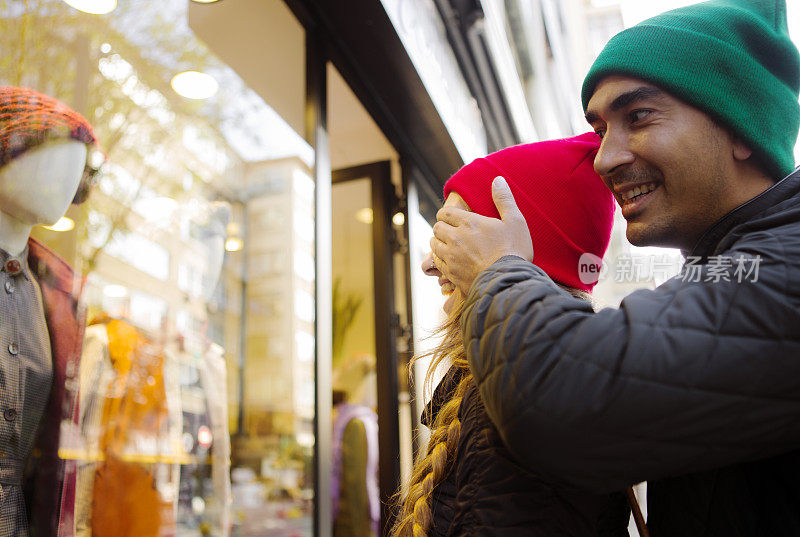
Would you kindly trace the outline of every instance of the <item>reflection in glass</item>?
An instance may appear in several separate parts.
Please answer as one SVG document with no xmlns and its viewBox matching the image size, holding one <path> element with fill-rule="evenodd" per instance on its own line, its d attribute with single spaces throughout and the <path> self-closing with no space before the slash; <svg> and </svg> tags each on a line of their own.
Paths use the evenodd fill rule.
<svg viewBox="0 0 800 537">
<path fill-rule="evenodd" d="M 312 534 L 315 307 L 313 150 L 269 104 L 195 36 L 188 23 L 186 0 L 123 3 L 103 18 L 78 12 L 60 0 L 0 1 L 0 82 L 40 88 L 76 107 L 93 123 L 105 161 L 88 202 L 67 211 L 75 229 L 58 232 L 41 228 L 34 233 L 81 275 L 79 312 L 84 313 L 82 357 L 67 385 L 77 396 L 78 420 L 61 424 L 65 432 L 59 454 L 68 464 L 62 519 L 79 536 L 275 536 Z M 200 101 L 178 97 L 168 83 L 178 73 L 194 70 L 209 74 L 219 83 L 217 92 Z M 292 17 L 283 4 L 275 2 L 276 15 Z M 289 88 L 302 99 L 303 88 Z"/>
</svg>

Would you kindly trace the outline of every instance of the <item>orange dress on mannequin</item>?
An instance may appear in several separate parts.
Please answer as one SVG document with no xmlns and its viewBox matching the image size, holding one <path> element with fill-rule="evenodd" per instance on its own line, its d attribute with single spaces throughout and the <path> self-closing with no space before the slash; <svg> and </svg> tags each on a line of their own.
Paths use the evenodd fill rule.
<svg viewBox="0 0 800 537">
<path fill-rule="evenodd" d="M 157 453 L 153 457 L 153 446 L 158 446 L 169 436 L 168 409 L 164 378 L 164 355 L 161 347 L 149 341 L 132 324 L 119 320 L 109 320 L 105 322 L 108 338 L 108 353 L 116 376 L 106 388 L 102 409 L 99 449 L 103 459 L 96 467 L 92 492 L 91 528 L 93 537 L 162 537 L 175 534 L 173 503 L 165 499 L 157 487 L 160 478 L 157 474 L 160 464 Z"/>
</svg>

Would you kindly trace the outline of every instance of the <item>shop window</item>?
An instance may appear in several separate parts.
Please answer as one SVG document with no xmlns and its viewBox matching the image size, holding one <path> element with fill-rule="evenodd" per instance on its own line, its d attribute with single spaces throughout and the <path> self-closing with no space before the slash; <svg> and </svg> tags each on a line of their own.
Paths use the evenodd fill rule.
<svg viewBox="0 0 800 537">
<path fill-rule="evenodd" d="M 305 106 L 305 31 L 282 2 L 196 4 L 185 0 L 121 2 L 107 15 L 86 15 L 61 0 L 29 0 L 0 3 L 0 86 L 26 86 L 54 98 L 86 117 L 97 140 L 89 165 L 102 164 L 89 198 L 66 212 L 74 227 L 63 232 L 36 226 L 32 235 L 75 274 L 74 282 L 42 269 L 34 274 L 42 282 L 57 281 L 77 297 L 64 308 L 82 342 L 63 364 L 53 357 L 53 369 L 66 380 L 70 412 L 54 430 L 63 433 L 46 451 L 59 454 L 53 468 L 64 471 L 48 489 L 55 491 L 46 520 L 31 510 L 27 519 L 38 525 L 67 524 L 66 533 L 86 537 L 312 535 L 314 422 L 315 295 L 313 150 L 301 135 Z M 175 76 L 190 70 L 215 80 L 217 91 L 201 98 L 182 89 Z M 23 528 L 12 528 L 9 534 L 24 535 Z M 43 188 L 33 178 L 29 188 Z"/>
</svg>

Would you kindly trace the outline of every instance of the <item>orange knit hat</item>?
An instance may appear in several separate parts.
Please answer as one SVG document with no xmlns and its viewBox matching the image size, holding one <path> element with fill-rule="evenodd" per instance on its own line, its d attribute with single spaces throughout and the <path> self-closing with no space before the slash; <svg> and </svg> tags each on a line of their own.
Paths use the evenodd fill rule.
<svg viewBox="0 0 800 537">
<path fill-rule="evenodd" d="M 9 86 L 0 86 L 0 167 L 4 166 L 27 150 L 34 148 L 50 140 L 61 138 L 73 139 L 92 146 L 97 144 L 90 123 L 80 114 L 74 111 L 58 100 L 29 88 Z M 88 195 L 94 170 L 87 168 L 76 193 L 73 203 L 79 203 L 85 200 Z"/>
</svg>

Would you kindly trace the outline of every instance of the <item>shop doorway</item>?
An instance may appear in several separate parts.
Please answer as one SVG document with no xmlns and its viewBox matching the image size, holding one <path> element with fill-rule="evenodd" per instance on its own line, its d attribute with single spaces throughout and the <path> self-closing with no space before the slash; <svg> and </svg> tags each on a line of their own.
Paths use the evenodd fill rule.
<svg viewBox="0 0 800 537">
<path fill-rule="evenodd" d="M 380 517 L 379 528 L 386 528 L 390 521 L 390 504 L 400 482 L 400 439 L 398 397 L 399 386 L 398 357 L 399 316 L 395 312 L 395 253 L 397 246 L 397 217 L 397 202 L 389 160 L 336 170 L 332 174 L 333 245 L 333 329 L 334 453 L 333 488 L 334 504 L 334 534 L 361 535 L 368 528 L 364 519 L 354 520 L 366 507 Z M 371 419 L 368 413 L 354 426 L 342 409 L 355 407 L 369 408 L 376 412 Z M 377 488 L 370 490 L 369 478 L 377 472 Z M 377 430 L 370 429 L 369 419 L 377 425 Z M 353 506 L 352 502 L 361 502 L 361 506 Z"/>
</svg>

